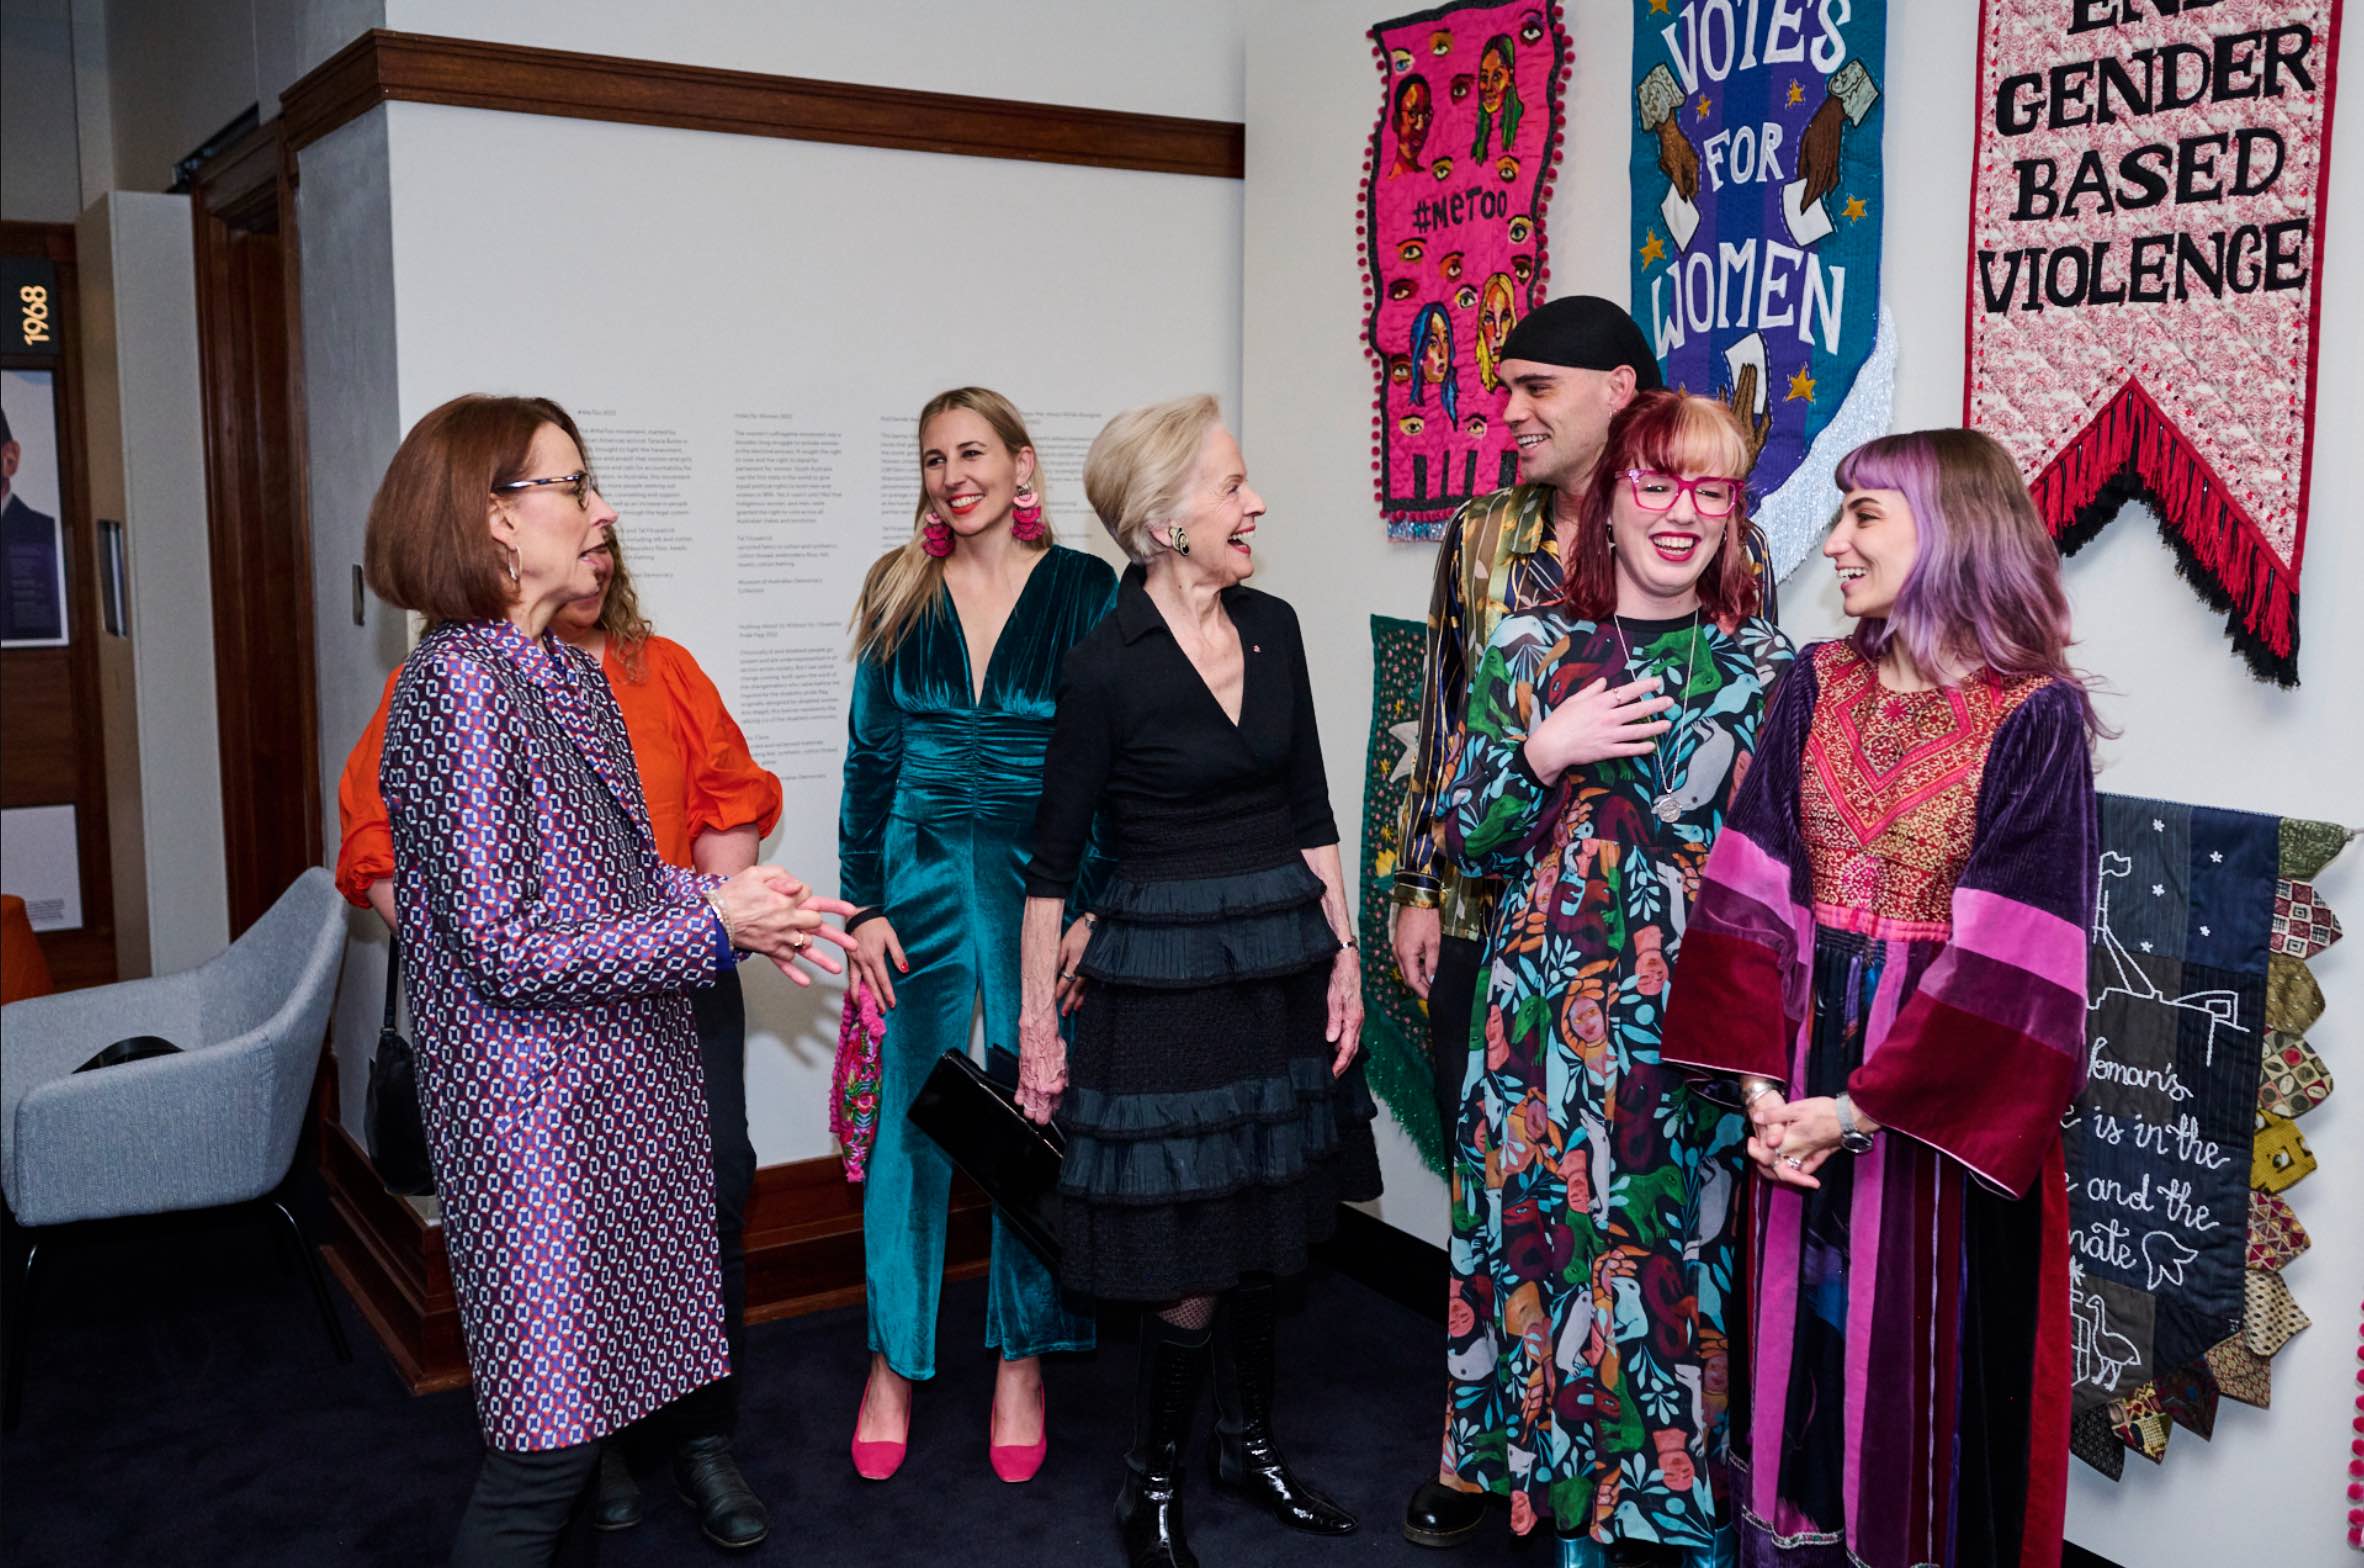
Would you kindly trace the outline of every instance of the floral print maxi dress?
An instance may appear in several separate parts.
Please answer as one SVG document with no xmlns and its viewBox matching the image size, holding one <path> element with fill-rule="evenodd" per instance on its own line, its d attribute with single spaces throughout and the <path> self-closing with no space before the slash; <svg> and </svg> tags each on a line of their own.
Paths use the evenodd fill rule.
<svg viewBox="0 0 2364 1568">
<path fill-rule="evenodd" d="M 1754 749 L 1768 691 L 1792 652 L 1771 623 L 1750 619 L 1729 634 L 1710 622 L 1588 622 L 1557 608 L 1505 619 L 1473 679 L 1462 754 L 1438 815 L 1461 868 L 1507 879 L 1489 942 L 1490 971 L 1453 1151 L 1448 1405 L 1441 1474 L 1448 1484 L 1507 1495 L 1518 1533 L 1548 1514 L 1563 1533 L 1708 1549 L 1718 1528 L 1739 1172 L 1745 1141 L 1743 1117 L 1694 1094 L 1658 1053 L 1668 978 L 1703 865 Z M 1546 788 L 1523 759 L 1525 735 L 1598 676 L 1613 685 L 1657 673 L 1676 704 L 1654 754 L 1572 768 Z"/>
</svg>

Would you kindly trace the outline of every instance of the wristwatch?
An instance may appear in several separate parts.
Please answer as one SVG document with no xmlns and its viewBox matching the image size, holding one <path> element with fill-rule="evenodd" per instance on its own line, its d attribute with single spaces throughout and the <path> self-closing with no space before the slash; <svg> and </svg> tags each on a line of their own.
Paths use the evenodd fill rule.
<svg viewBox="0 0 2364 1568">
<path fill-rule="evenodd" d="M 1848 1153 L 1859 1155 L 1870 1152 L 1874 1145 L 1874 1135 L 1860 1129 L 1857 1123 L 1851 1096 L 1842 1091 L 1834 1100 L 1840 1128 L 1840 1144 Z"/>
</svg>

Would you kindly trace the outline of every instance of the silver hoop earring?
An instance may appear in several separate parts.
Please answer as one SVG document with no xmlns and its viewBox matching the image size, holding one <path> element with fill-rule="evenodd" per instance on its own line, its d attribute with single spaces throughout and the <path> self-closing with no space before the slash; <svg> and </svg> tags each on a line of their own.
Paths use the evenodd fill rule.
<svg viewBox="0 0 2364 1568">
<path fill-rule="evenodd" d="M 1171 525 L 1169 535 L 1171 547 L 1178 553 L 1185 556 L 1190 555 L 1190 547 L 1185 530 L 1179 525 Z"/>
</svg>

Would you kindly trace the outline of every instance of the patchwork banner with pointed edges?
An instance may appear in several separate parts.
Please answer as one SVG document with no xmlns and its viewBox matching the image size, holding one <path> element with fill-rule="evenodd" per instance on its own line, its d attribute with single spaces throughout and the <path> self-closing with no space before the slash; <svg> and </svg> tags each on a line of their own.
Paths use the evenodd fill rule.
<svg viewBox="0 0 2364 1568">
<path fill-rule="evenodd" d="M 1890 425 L 1895 355 L 1880 309 L 1886 0 L 1817 6 L 1786 0 L 1739 4 L 1716 0 L 1629 0 L 1634 15 L 1635 138 L 1630 158 L 1632 302 L 1669 384 L 1724 398 L 1742 415 L 1758 448 L 1750 486 L 1752 516 L 1764 528 L 1777 579 L 1805 559 L 1840 500 L 1830 476 L 1839 456 Z"/>
<path fill-rule="evenodd" d="M 1385 88 L 1365 160 L 1358 235 L 1366 253 L 1364 342 L 1378 380 L 1373 412 L 1375 486 L 1391 539 L 1434 540 L 1461 503 L 1516 482 L 1516 447 L 1500 416 L 1509 393 L 1496 368 L 1500 346 L 1514 324 L 1546 296 L 1545 212 L 1561 148 L 1562 100 L 1571 51 L 1556 4 L 1538 0 L 1462 0 L 1377 24 L 1368 31 Z"/>
<path fill-rule="evenodd" d="M 2096 0 L 1982 0 L 1972 201 L 1964 420 L 2010 448 L 2062 550 L 2073 552 L 2135 498 L 2152 506 L 2189 582 L 2226 617 L 2232 640 L 2259 677 L 2292 686 L 2298 680 L 2299 584 L 2309 515 L 2319 294 L 2341 0 L 2236 0 L 2135 6 Z"/>
<path fill-rule="evenodd" d="M 2287 1193 L 2316 1163 L 2294 1121 L 2330 1092 L 2320 1065 L 2300 1083 L 2293 1066 L 2312 1057 L 2302 1038 L 2322 1007 L 2305 962 L 2340 934 L 2312 881 L 2350 836 L 2336 825 L 2104 794 L 2088 985 L 2088 1085 L 2064 1121 L 2071 1229 L 2072 1453 L 2115 1478 L 2128 1448 L 2158 1461 L 2176 1423 L 2208 1436 L 2220 1397 L 2265 1404 L 2271 1356 L 2307 1323 L 2281 1274 L 2310 1244 Z"/>
</svg>

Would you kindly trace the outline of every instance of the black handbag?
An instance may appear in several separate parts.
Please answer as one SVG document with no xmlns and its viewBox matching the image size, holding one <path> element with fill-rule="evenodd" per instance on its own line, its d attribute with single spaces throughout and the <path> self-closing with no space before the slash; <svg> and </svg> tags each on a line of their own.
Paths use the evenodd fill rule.
<svg viewBox="0 0 2364 1568">
<path fill-rule="evenodd" d="M 929 1073 L 907 1115 L 911 1124 L 938 1144 L 955 1164 L 984 1190 L 1005 1222 L 1056 1271 L 1060 1262 L 1058 1190 L 1066 1142 L 1055 1126 L 1037 1126 L 1018 1108 L 1013 1091 L 993 1081 L 966 1053 L 947 1050 Z"/>
<path fill-rule="evenodd" d="M 366 1123 L 370 1157 L 388 1191 L 399 1195 L 427 1196 L 435 1190 L 419 1104 L 412 1047 L 395 1026 L 400 967 L 399 937 L 390 940 L 386 988 L 381 1028 L 371 1065 L 367 1090 Z"/>
</svg>

